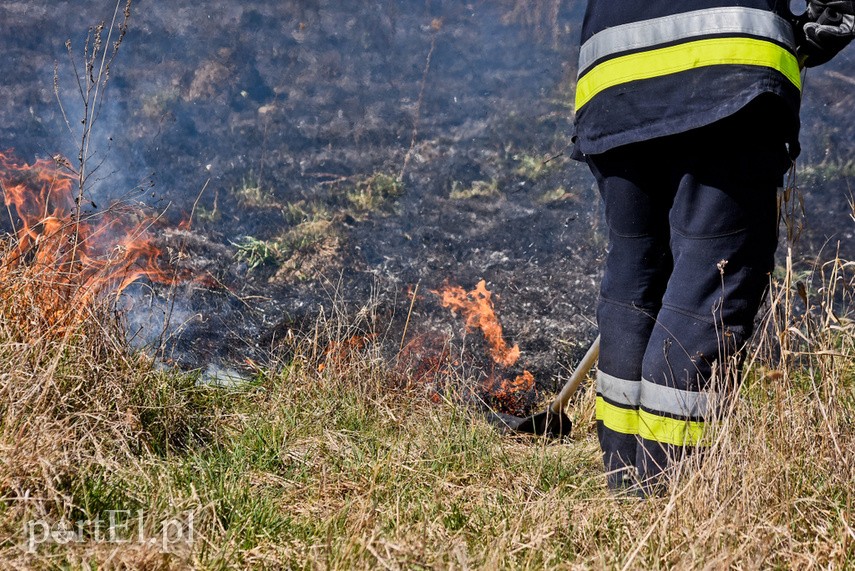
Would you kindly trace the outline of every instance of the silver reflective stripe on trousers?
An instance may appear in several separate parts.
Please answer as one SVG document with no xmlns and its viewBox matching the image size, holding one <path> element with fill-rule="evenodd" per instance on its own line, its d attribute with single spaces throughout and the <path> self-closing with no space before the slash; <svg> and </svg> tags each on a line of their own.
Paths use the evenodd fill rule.
<svg viewBox="0 0 855 571">
<path fill-rule="evenodd" d="M 618 378 L 598 370 L 597 373 L 597 393 L 613 403 L 637 407 L 639 404 L 639 397 L 641 385 L 640 381 L 634 381 Z"/>
<path fill-rule="evenodd" d="M 714 410 L 714 404 L 719 401 L 717 393 L 688 391 L 656 384 L 643 378 L 640 384 L 640 405 L 647 410 L 685 417 L 701 418 L 705 419 L 709 413 Z"/>
<path fill-rule="evenodd" d="M 739 7 L 723 7 L 689 12 L 612 27 L 598 32 L 582 45 L 580 52 L 579 69 L 580 76 L 597 61 L 610 55 L 637 49 L 646 48 L 710 34 L 742 34 L 766 38 L 784 44 L 795 52 L 795 41 L 792 26 L 787 20 L 767 10 Z"/>
</svg>

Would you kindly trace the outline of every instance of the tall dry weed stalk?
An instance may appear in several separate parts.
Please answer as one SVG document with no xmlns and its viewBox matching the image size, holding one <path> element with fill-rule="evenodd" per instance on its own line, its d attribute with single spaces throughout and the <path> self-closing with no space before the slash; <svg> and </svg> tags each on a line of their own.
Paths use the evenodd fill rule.
<svg viewBox="0 0 855 571">
<path fill-rule="evenodd" d="M 88 190 L 91 176 L 97 171 L 98 165 L 92 165 L 95 155 L 92 145 L 94 128 L 102 110 L 104 96 L 110 77 L 111 68 L 127 31 L 131 12 L 131 0 L 127 0 L 120 17 L 121 0 L 117 0 L 113 16 L 104 36 L 105 28 L 104 21 L 90 29 L 83 47 L 83 69 L 78 68 L 71 40 L 67 40 L 65 45 L 77 84 L 80 108 L 80 128 L 73 127 L 60 94 L 58 65 L 54 68 L 54 92 L 69 133 L 76 142 L 78 151 L 76 168 L 60 156 L 56 158 L 58 163 L 72 171 L 76 175 L 77 181 L 75 224 L 80 226 L 85 195 Z M 72 253 L 72 263 L 74 262 L 76 250 L 79 242 L 79 232 L 75 232 Z"/>
<path fill-rule="evenodd" d="M 51 180 L 40 162 L 20 180 L 4 183 L 3 194 L 14 227 L 13 203 L 21 225 L 0 241 L 0 360 L 8 366 L 0 375 L 0 494 L 8 510 L 30 511 L 36 515 L 50 510 L 63 516 L 83 507 L 76 505 L 72 488 L 94 472 L 108 473 L 133 457 L 141 442 L 141 425 L 135 404 L 139 386 L 152 369 L 147 359 L 131 354 L 124 342 L 124 329 L 110 299 L 102 296 L 97 277 L 126 271 L 124 258 L 110 256 L 98 262 L 97 270 L 84 264 L 84 239 L 90 224 L 82 215 L 82 205 L 94 171 L 93 129 L 99 116 L 111 68 L 127 29 L 131 2 L 127 1 L 123 13 L 118 2 L 110 26 L 101 24 L 91 29 L 83 50 L 83 68 L 74 67 L 81 105 L 80 129 L 73 128 L 60 98 L 60 105 L 69 130 L 77 139 L 78 153 L 76 166 L 58 156 L 55 160 L 60 169 Z M 26 192 L 27 178 L 40 179 L 29 191 L 44 194 L 12 203 L 12 190 Z M 21 211 L 33 199 L 42 198 L 43 215 Z M 65 197 L 58 192 L 68 178 L 76 180 L 76 193 Z M 67 47 L 73 66 L 75 58 L 69 41 Z M 55 75 L 56 94 L 59 99 L 58 79 Z"/>
<path fill-rule="evenodd" d="M 532 31 L 539 42 L 549 41 L 554 50 L 559 48 L 561 36 L 561 30 L 559 22 L 559 14 L 564 0 L 513 0 L 502 18 L 503 23 L 520 25 Z"/>
</svg>

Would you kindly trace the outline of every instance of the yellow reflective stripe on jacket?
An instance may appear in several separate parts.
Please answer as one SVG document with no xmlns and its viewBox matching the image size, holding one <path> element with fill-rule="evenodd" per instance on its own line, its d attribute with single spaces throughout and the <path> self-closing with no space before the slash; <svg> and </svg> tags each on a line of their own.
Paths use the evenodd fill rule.
<svg viewBox="0 0 855 571">
<path fill-rule="evenodd" d="M 678 446 L 696 446 L 703 445 L 704 422 L 681 420 L 657 415 L 643 410 L 638 410 L 638 434 L 645 439 Z"/>
<path fill-rule="evenodd" d="M 747 65 L 768 67 L 780 72 L 800 90 L 801 81 L 798 61 L 792 53 L 772 42 L 750 38 L 726 37 L 699 40 L 672 46 L 627 55 L 608 60 L 594 67 L 578 81 L 576 89 L 576 107 L 577 111 L 603 90 L 628 82 L 653 78 L 713 65 Z"/>
<path fill-rule="evenodd" d="M 606 427 L 618 433 L 635 435 L 639 433 L 638 414 L 638 410 L 622 408 L 611 404 L 606 401 L 599 395 L 596 399 L 596 419 L 602 421 Z"/>
<path fill-rule="evenodd" d="M 580 47 L 579 62 L 579 75 L 581 76 L 600 59 L 618 55 L 622 52 L 638 51 L 709 36 L 750 37 L 769 40 L 789 48 L 791 52 L 796 52 L 793 27 L 790 22 L 768 9 L 752 8 L 741 6 L 723 6 L 673 14 L 661 17 L 638 21 L 606 28 L 593 35 Z"/>
</svg>

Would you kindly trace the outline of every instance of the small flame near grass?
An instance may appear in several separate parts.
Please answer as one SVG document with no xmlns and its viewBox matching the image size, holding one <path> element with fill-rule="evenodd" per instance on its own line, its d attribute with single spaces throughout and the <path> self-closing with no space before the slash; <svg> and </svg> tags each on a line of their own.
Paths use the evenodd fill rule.
<svg viewBox="0 0 855 571">
<path fill-rule="evenodd" d="M 450 308 L 453 312 L 462 314 L 465 319 L 467 331 L 481 330 L 490 348 L 490 356 L 495 363 L 503 367 L 513 366 L 518 360 L 520 356 L 520 350 L 518 345 L 509 346 L 503 337 L 503 331 L 494 310 L 492 299 L 492 293 L 486 289 L 486 282 L 482 279 L 472 291 L 468 292 L 459 286 L 447 286 L 437 293 L 440 297 L 443 307 Z"/>
<path fill-rule="evenodd" d="M 335 366 L 340 370 L 342 366 L 350 363 L 361 357 L 364 357 L 364 353 L 369 344 L 375 341 L 378 336 L 374 333 L 353 335 L 342 340 L 330 340 L 323 352 L 323 361 L 316 366 L 320 374 L 330 366 Z"/>
<path fill-rule="evenodd" d="M 492 298 L 493 294 L 487 289 L 485 280 L 480 280 L 474 289 L 468 292 L 460 286 L 448 285 L 437 291 L 432 292 L 440 297 L 442 306 L 450 309 L 455 314 L 464 316 L 467 333 L 477 330 L 482 332 L 489 347 L 489 355 L 493 362 L 502 369 L 510 368 L 518 362 L 520 357 L 520 349 L 517 344 L 511 345 L 504 339 L 503 330 L 495 311 Z M 482 388 L 495 402 L 501 408 L 510 413 L 521 413 L 531 396 L 535 383 L 534 376 L 525 369 L 522 374 L 518 375 L 512 380 L 492 373 L 482 381 Z"/>
</svg>

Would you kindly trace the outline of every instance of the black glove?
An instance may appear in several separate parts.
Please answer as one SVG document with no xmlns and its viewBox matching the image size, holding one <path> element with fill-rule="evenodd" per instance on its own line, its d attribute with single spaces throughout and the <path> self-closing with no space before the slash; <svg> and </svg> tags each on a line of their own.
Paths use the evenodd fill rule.
<svg viewBox="0 0 855 571">
<path fill-rule="evenodd" d="M 855 15 L 855 0 L 808 0 L 808 11 L 811 12 L 814 17 L 820 17 L 821 14 L 829 10 L 841 14 Z"/>
<path fill-rule="evenodd" d="M 852 41 L 855 37 L 855 0 L 810 0 L 807 12 L 804 17 L 807 21 L 803 25 L 803 40 L 799 46 L 799 54 L 806 67 L 818 66 L 828 62 Z"/>
</svg>

